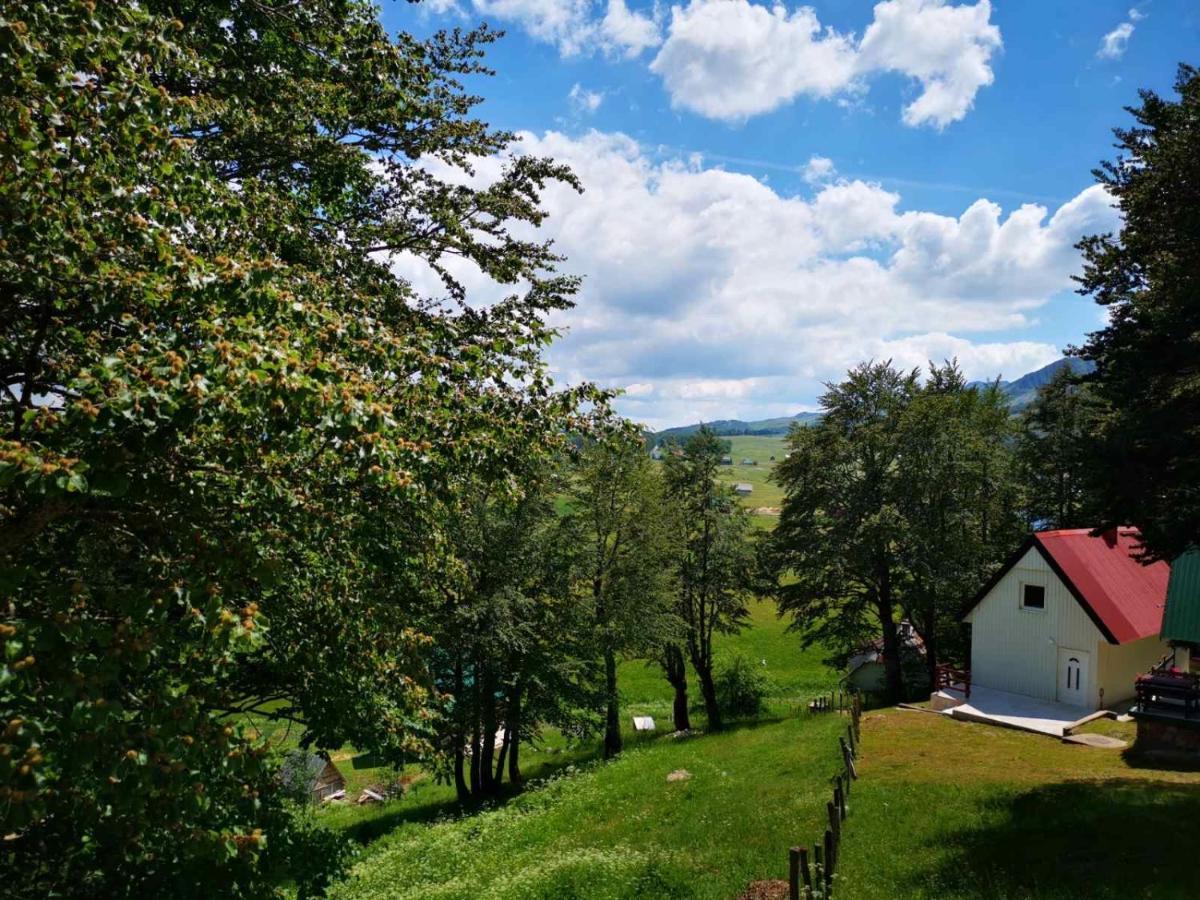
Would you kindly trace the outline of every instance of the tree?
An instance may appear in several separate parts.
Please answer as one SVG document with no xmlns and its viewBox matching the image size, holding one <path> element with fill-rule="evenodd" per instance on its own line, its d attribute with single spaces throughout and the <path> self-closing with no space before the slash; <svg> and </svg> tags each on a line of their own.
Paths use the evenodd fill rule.
<svg viewBox="0 0 1200 900">
<path fill-rule="evenodd" d="M 939 366 L 930 362 L 928 377 L 899 415 L 897 474 L 897 507 L 904 521 L 904 537 L 897 550 L 908 581 L 901 605 L 923 639 L 930 680 L 942 656 L 961 659 L 966 654 L 965 631 L 960 620 L 964 600 L 972 595 L 1016 545 L 1025 530 L 1012 445 L 1014 429 L 1006 398 L 995 384 L 969 388 L 954 360 Z"/>
<path fill-rule="evenodd" d="M 1094 427 L 1093 460 L 1099 504 L 1096 528 L 1127 524 L 1139 527 L 1150 559 L 1170 559 L 1200 540 L 1200 452 L 1200 348 L 1194 336 L 1200 333 L 1200 139 L 1200 70 L 1181 64 L 1176 80 L 1177 101 L 1146 90 L 1140 92 L 1141 105 L 1128 110 L 1136 121 L 1132 127 L 1115 129 L 1119 156 L 1093 173 L 1115 200 L 1123 218 L 1119 233 L 1089 236 L 1080 243 L 1085 262 L 1079 290 L 1107 309 L 1108 325 L 1093 334 L 1077 353 L 1097 365 L 1089 380 L 1102 409 Z"/>
<path fill-rule="evenodd" d="M 542 219 L 538 193 L 548 181 L 575 182 L 566 169 L 536 157 L 514 157 L 494 183 L 468 187 L 460 176 L 471 157 L 503 153 L 512 138 L 469 116 L 475 101 L 455 79 L 477 74 L 490 31 L 389 38 L 370 3 L 348 0 L 276 4 L 152 0 L 138 5 L 74 1 L 21 3 L 0 24 L 0 377 L 0 624 L 7 649 L 0 680 L 3 859 L 13 895 L 259 895 L 292 875 L 305 893 L 330 876 L 330 857 L 279 797 L 269 750 L 245 724 L 249 715 L 298 722 L 307 744 L 335 749 L 347 740 L 396 762 L 432 750 L 442 700 L 429 673 L 430 638 L 417 627 L 457 573 L 446 532 L 464 465 L 498 483 L 535 447 L 551 452 L 580 427 L 579 404 L 606 399 L 590 389 L 556 392 L 543 362 L 549 312 L 569 306 L 576 282 L 556 275 L 551 248 L 526 236 Z M 470 309 L 444 261 L 460 257 L 523 291 L 484 310 Z M 387 265 L 395 252 L 423 261 L 444 277 L 446 302 L 420 296 Z"/>
<path fill-rule="evenodd" d="M 713 633 L 734 633 L 742 628 L 749 613 L 746 604 L 754 557 L 748 540 L 749 512 L 736 501 L 731 488 L 717 481 L 717 471 L 726 449 L 723 442 L 707 427 L 702 427 L 687 439 L 679 456 L 671 455 L 663 462 L 667 497 L 677 505 L 676 521 L 679 532 L 675 565 L 678 580 L 676 612 L 685 625 L 684 645 L 699 682 L 710 730 L 720 730 L 723 721 L 714 680 Z M 676 729 L 682 728 L 678 718 L 681 706 L 686 714 L 687 693 L 686 672 L 680 672 L 682 652 L 671 642 L 663 652 L 665 671 L 675 690 Z"/>
<path fill-rule="evenodd" d="M 918 372 L 901 373 L 886 362 L 863 364 L 850 371 L 844 383 L 830 384 L 821 399 L 823 418 L 811 427 L 793 427 L 788 439 L 790 454 L 776 466 L 774 475 L 786 491 L 779 522 L 767 546 L 765 557 L 780 613 L 792 616 L 792 627 L 801 630 L 807 643 L 823 642 L 843 658 L 881 632 L 888 692 L 893 700 L 903 694 L 896 615 L 908 578 L 901 553 L 908 529 L 899 505 L 901 437 L 900 416 L 918 390 Z"/>
<path fill-rule="evenodd" d="M 1092 387 L 1064 367 L 1046 384 L 1040 388 L 1034 402 L 1023 412 L 1016 450 L 1023 484 L 1027 520 L 1037 528 L 1069 528 L 1094 527 L 1099 520 L 1089 471 L 1092 464 L 1091 442 L 1098 411 L 1092 396 Z"/>
<path fill-rule="evenodd" d="M 581 451 L 573 473 L 569 494 L 570 510 L 564 518 L 565 539 L 574 549 L 574 571 L 579 593 L 591 606 L 594 643 L 603 662 L 604 756 L 610 759 L 622 750 L 617 663 L 622 658 L 656 652 L 675 632 L 676 624 L 670 608 L 670 541 L 661 478 L 635 435 L 618 429 L 602 440 L 591 443 Z"/>
</svg>

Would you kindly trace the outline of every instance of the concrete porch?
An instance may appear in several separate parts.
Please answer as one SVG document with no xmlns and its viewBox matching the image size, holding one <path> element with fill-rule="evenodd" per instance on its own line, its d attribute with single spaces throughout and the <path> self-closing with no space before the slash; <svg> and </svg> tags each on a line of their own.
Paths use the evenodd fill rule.
<svg viewBox="0 0 1200 900">
<path fill-rule="evenodd" d="M 1073 728 L 1087 721 L 1111 714 L 1106 711 L 1089 711 L 1084 708 L 972 685 L 970 700 L 965 700 L 961 692 L 949 690 L 938 691 L 931 699 L 942 714 L 961 720 L 983 722 L 1062 738 Z"/>
</svg>

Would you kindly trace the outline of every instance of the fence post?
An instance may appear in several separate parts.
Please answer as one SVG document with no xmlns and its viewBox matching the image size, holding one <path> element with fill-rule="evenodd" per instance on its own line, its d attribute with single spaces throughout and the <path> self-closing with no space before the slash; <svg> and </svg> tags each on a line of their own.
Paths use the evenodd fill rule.
<svg viewBox="0 0 1200 900">
<path fill-rule="evenodd" d="M 804 887 L 804 892 L 805 900 L 811 900 L 813 887 L 812 876 L 809 865 L 808 852 L 807 848 L 800 848 L 799 852 L 800 860 L 800 872 Z"/>
<path fill-rule="evenodd" d="M 815 890 L 821 892 L 822 897 L 824 897 L 825 874 L 825 866 L 822 845 L 819 843 L 814 845 L 813 851 L 814 861 L 814 874 Z"/>
<path fill-rule="evenodd" d="M 836 854 L 837 852 L 832 831 L 827 829 L 824 836 L 825 864 L 823 872 L 824 890 L 824 897 L 829 898 L 831 894 L 832 880 L 836 863 Z"/>
<path fill-rule="evenodd" d="M 800 900 L 800 870 L 801 866 L 800 859 L 802 851 L 797 847 L 791 847 L 789 853 L 789 900 Z"/>
</svg>

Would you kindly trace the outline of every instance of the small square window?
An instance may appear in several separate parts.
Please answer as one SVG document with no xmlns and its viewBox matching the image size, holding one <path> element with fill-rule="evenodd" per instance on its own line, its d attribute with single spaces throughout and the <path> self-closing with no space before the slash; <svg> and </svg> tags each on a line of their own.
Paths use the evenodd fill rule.
<svg viewBox="0 0 1200 900">
<path fill-rule="evenodd" d="M 1022 586 L 1022 597 L 1021 604 L 1022 608 L 1029 609 L 1044 610 L 1045 606 L 1045 586 L 1026 584 Z"/>
</svg>

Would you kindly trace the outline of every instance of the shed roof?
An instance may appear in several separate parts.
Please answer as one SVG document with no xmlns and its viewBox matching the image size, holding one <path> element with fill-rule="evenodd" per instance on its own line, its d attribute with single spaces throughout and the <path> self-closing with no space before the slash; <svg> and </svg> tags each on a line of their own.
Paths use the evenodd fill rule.
<svg viewBox="0 0 1200 900">
<path fill-rule="evenodd" d="M 1200 550 L 1191 549 L 1176 558 L 1172 564 L 1166 603 L 1160 635 L 1163 640 L 1178 641 L 1193 644 L 1200 644 Z"/>
<path fill-rule="evenodd" d="M 1164 561 L 1145 565 L 1139 561 L 1140 535 L 1134 528 L 1117 528 L 1094 537 L 1089 529 L 1071 529 L 1037 532 L 1030 537 L 979 593 L 971 605 L 972 609 L 1031 548 L 1036 548 L 1110 643 L 1121 644 L 1157 635 L 1162 625 L 1170 567 Z"/>
</svg>

